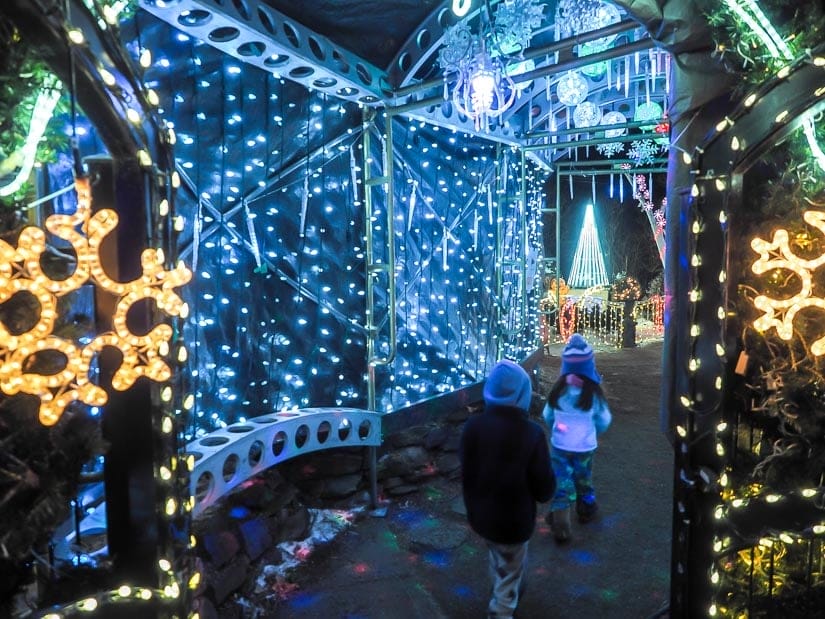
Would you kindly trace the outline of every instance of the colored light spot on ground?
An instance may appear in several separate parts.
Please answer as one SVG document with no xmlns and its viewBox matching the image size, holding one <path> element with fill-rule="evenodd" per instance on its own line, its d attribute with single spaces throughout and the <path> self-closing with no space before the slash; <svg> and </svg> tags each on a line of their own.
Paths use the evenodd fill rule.
<svg viewBox="0 0 825 619">
<path fill-rule="evenodd" d="M 429 517 L 422 522 L 420 526 L 423 528 L 436 528 L 440 526 L 440 522 L 438 519 Z"/>
<path fill-rule="evenodd" d="M 577 563 L 584 566 L 594 565 L 598 561 L 596 555 L 588 551 L 580 550 L 572 550 L 569 554 L 570 558 Z"/>
<path fill-rule="evenodd" d="M 600 597 L 605 600 L 611 601 L 617 598 L 617 592 L 613 590 L 609 589 L 605 589 L 600 592 Z"/>
<path fill-rule="evenodd" d="M 297 610 L 301 610 L 310 608 L 320 601 L 322 596 L 318 593 L 299 592 L 289 598 L 289 606 Z"/>
<path fill-rule="evenodd" d="M 393 550 L 397 550 L 398 548 L 397 538 L 396 538 L 395 534 L 390 531 L 385 531 L 380 535 L 382 543 L 385 547 Z"/>
<path fill-rule="evenodd" d="M 568 595 L 575 599 L 581 598 L 592 594 L 592 589 L 590 586 L 583 584 L 572 584 L 568 589 Z"/>
<path fill-rule="evenodd" d="M 357 574 L 365 574 L 370 571 L 369 565 L 363 562 L 357 564 L 353 567 L 353 571 Z"/>
<path fill-rule="evenodd" d="M 408 526 L 414 526 L 419 524 L 427 518 L 426 513 L 420 510 L 410 509 L 397 512 L 394 516 L 394 520 L 399 522 Z"/>
<path fill-rule="evenodd" d="M 603 530 L 618 529 L 626 528 L 627 524 L 623 514 L 619 513 L 620 514 L 613 514 L 607 515 L 602 518 L 596 523 L 599 529 Z"/>
<path fill-rule="evenodd" d="M 542 576 L 548 574 L 549 572 L 546 567 L 542 566 L 539 566 L 539 567 L 535 569 L 533 573 L 537 576 Z"/>
<path fill-rule="evenodd" d="M 463 557 L 474 557 L 479 553 L 478 549 L 474 547 L 467 544 L 463 544 L 460 548 L 459 552 L 460 552 Z"/>
<path fill-rule="evenodd" d="M 473 590 L 469 586 L 465 585 L 458 585 L 453 588 L 453 593 L 460 598 L 467 599 L 475 597 Z"/>
<path fill-rule="evenodd" d="M 234 519 L 243 519 L 248 518 L 250 514 L 250 510 L 243 506 L 233 506 L 229 511 L 229 516 Z"/>
<path fill-rule="evenodd" d="M 425 490 L 426 497 L 430 500 L 435 500 L 439 499 L 444 495 L 441 491 L 435 488 L 429 487 Z"/>
<path fill-rule="evenodd" d="M 440 568 L 448 567 L 450 563 L 450 553 L 443 551 L 432 551 L 424 554 L 423 558 L 425 562 L 436 567 L 442 567 Z"/>
</svg>

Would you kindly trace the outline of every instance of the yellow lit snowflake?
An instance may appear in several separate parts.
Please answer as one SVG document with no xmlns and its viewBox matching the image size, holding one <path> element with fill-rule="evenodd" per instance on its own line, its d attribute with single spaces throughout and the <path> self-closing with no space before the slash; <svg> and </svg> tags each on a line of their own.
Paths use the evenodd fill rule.
<svg viewBox="0 0 825 619">
<path fill-rule="evenodd" d="M 147 249 L 141 254 L 142 276 L 130 282 L 116 282 L 106 274 L 101 264 L 99 250 L 104 238 L 117 226 L 118 216 L 113 210 L 104 209 L 92 214 L 89 178 L 78 178 L 75 183 L 78 199 L 77 211 L 71 215 L 51 215 L 44 224 L 53 235 L 70 242 L 77 256 L 77 266 L 69 278 L 53 281 L 42 271 L 40 260 L 46 248 L 46 234 L 40 228 L 26 227 L 20 234 L 16 248 L 0 239 L 0 303 L 4 303 L 19 292 L 26 291 L 36 298 L 41 308 L 37 321 L 26 333 L 11 334 L 0 320 L 0 389 L 7 395 L 26 393 L 40 397 L 39 420 L 46 426 L 57 422 L 68 404 L 76 400 L 97 407 L 107 402 L 107 392 L 89 381 L 89 368 L 96 355 L 106 346 L 117 347 L 124 357 L 112 380 L 112 388 L 126 391 L 141 375 L 157 382 L 167 380 L 172 374 L 162 357 L 167 351 L 173 328 L 166 324 L 158 324 L 144 335 L 135 335 L 127 328 L 126 317 L 131 306 L 143 299 L 153 299 L 159 310 L 170 316 L 186 316 L 189 308 L 172 289 L 190 281 L 191 273 L 181 262 L 171 271 L 163 270 L 163 250 Z M 113 331 L 100 334 L 83 347 L 52 334 L 57 317 L 57 298 L 78 289 L 91 279 L 98 286 L 118 297 L 113 322 Z M 24 371 L 28 357 L 44 351 L 57 351 L 67 358 L 65 365 L 58 373 L 43 375 Z"/>
<path fill-rule="evenodd" d="M 794 254 L 789 245 L 789 236 L 787 230 L 781 229 L 774 233 L 773 241 L 769 242 L 759 238 L 753 239 L 750 246 L 761 256 L 752 266 L 753 273 L 760 274 L 776 269 L 783 269 L 791 271 L 797 275 L 801 282 L 801 290 L 795 295 L 787 299 L 774 299 L 764 295 L 757 296 L 753 302 L 756 308 L 766 313 L 754 322 L 754 327 L 761 332 L 774 327 L 781 339 L 788 340 L 792 337 L 794 317 L 800 310 L 811 307 L 825 310 L 825 299 L 812 296 L 813 272 L 825 263 L 825 253 L 812 260 L 803 259 Z M 807 211 L 803 215 L 804 221 L 825 234 L 825 212 Z M 825 354 L 825 335 L 811 344 L 811 353 L 816 356 Z"/>
</svg>

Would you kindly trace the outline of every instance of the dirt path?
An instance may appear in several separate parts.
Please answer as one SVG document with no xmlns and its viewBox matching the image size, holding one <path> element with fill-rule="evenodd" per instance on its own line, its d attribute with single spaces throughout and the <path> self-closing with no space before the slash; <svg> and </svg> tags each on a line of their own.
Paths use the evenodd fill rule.
<svg viewBox="0 0 825 619">
<path fill-rule="evenodd" d="M 602 439 L 595 463 L 594 474 L 601 511 L 600 519 L 588 525 L 574 524 L 572 543 L 559 547 L 554 542 L 540 512 L 536 533 L 531 541 L 528 589 L 516 616 L 539 619 L 644 619 L 656 613 L 668 601 L 671 521 L 672 456 L 669 444 L 659 430 L 658 417 L 662 345 L 658 343 L 634 349 L 597 351 L 597 361 L 614 415 L 614 423 Z M 282 617 L 408 619 L 446 617 L 459 619 L 484 617 L 488 591 L 486 552 L 480 539 L 466 527 L 458 481 L 438 480 L 411 498 L 392 504 L 385 518 L 364 518 L 305 565 L 291 579 L 300 587 L 269 616 Z M 558 357 L 551 354 L 539 369 L 540 390 L 545 393 L 558 373 Z"/>
</svg>

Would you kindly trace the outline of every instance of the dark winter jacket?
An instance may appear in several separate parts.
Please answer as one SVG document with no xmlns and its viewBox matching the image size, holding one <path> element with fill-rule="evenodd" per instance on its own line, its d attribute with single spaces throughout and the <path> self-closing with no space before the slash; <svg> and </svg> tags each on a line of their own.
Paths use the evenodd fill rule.
<svg viewBox="0 0 825 619">
<path fill-rule="evenodd" d="M 460 452 L 464 500 L 470 525 L 482 537 L 495 543 L 512 544 L 528 541 L 533 532 L 536 516 L 536 502 L 548 502 L 555 490 L 555 479 L 552 472 L 546 438 L 540 426 L 527 418 L 525 411 L 512 407 L 487 407 L 483 413 L 471 417 L 466 423 L 461 437 Z"/>
</svg>

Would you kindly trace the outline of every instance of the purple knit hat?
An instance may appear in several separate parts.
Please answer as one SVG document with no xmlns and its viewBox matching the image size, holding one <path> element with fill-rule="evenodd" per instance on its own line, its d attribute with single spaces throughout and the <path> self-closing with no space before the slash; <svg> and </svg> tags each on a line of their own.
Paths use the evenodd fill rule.
<svg viewBox="0 0 825 619">
<path fill-rule="evenodd" d="M 561 375 L 574 374 L 587 378 L 598 384 L 601 382 L 601 377 L 596 370 L 594 355 L 593 350 L 584 337 L 577 333 L 573 333 L 570 337 L 562 353 Z"/>
<path fill-rule="evenodd" d="M 529 410 L 532 394 L 532 386 L 530 378 L 526 371 L 519 365 L 506 359 L 498 362 L 491 370 L 484 384 L 483 394 L 486 405 L 491 406 L 505 406 L 516 407 L 525 411 Z"/>
</svg>

